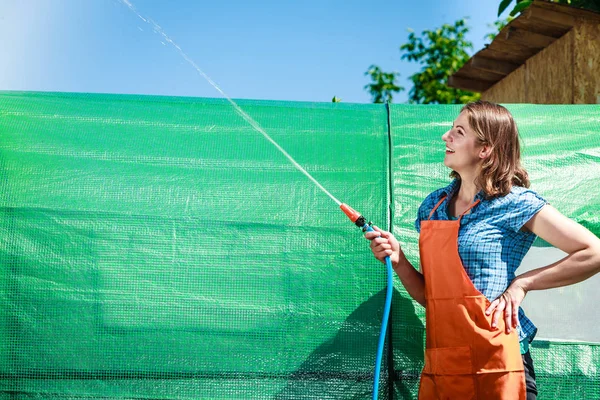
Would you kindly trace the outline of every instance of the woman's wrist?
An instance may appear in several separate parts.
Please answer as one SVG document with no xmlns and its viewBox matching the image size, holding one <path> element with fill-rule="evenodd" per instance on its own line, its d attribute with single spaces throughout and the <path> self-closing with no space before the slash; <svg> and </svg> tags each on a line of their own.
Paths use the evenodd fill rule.
<svg viewBox="0 0 600 400">
<path fill-rule="evenodd" d="M 513 284 L 519 287 L 526 293 L 530 291 L 532 282 L 531 278 L 521 275 L 515 278 L 512 283 Z"/>
<path fill-rule="evenodd" d="M 400 251 L 398 255 L 398 259 L 396 260 L 392 259 L 392 264 L 393 270 L 397 272 L 404 269 L 408 266 L 410 266 L 410 264 L 402 252 Z"/>
</svg>

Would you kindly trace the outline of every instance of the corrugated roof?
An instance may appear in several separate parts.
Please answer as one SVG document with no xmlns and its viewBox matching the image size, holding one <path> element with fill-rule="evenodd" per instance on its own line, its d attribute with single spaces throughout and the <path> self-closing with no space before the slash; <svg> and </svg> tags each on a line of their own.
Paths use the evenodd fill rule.
<svg viewBox="0 0 600 400">
<path fill-rule="evenodd" d="M 499 32 L 491 43 L 471 57 L 468 62 L 449 78 L 448 86 L 478 92 L 482 92 L 488 89 L 523 64 L 528 59 L 564 35 L 582 19 L 590 19 L 597 20 L 600 24 L 600 14 L 593 12 L 543 0 L 535 0 L 531 5 Z"/>
</svg>

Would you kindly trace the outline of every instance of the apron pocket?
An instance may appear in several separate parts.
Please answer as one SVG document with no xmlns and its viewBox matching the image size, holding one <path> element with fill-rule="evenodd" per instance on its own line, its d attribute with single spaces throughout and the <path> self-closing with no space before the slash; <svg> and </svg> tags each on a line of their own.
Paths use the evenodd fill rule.
<svg viewBox="0 0 600 400">
<path fill-rule="evenodd" d="M 437 375 L 457 375 L 472 374 L 473 372 L 471 353 L 471 349 L 468 345 L 463 347 L 434 348 L 425 350 L 425 364 L 423 373 Z"/>
</svg>

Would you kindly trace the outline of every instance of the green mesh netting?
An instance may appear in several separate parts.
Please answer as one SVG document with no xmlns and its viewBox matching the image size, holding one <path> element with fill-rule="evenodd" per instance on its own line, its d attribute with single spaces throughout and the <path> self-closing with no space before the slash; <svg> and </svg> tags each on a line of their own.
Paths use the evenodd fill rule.
<svg viewBox="0 0 600 400">
<path fill-rule="evenodd" d="M 0 159 L 1 165 L 0 272 L 0 398 L 272 399 L 369 399 L 375 352 L 383 308 L 385 268 L 373 259 L 361 234 L 331 201 L 223 100 L 140 96 L 2 92 L 0 96 Z M 417 235 L 413 227 L 417 207 L 426 194 L 449 180 L 441 161 L 443 146 L 440 137 L 459 111 L 453 106 L 363 105 L 261 101 L 239 101 L 240 106 L 333 195 L 401 237 L 410 260 L 417 262 Z M 510 106 L 522 132 L 525 165 L 532 176 L 533 187 L 561 211 L 600 235 L 600 127 L 600 106 Z M 532 347 L 541 399 L 599 399 L 600 345 L 537 340 Z M 411 301 L 396 281 L 391 330 L 393 356 L 382 369 L 380 398 L 414 398 L 422 365 L 424 332 L 423 309 Z"/>
</svg>

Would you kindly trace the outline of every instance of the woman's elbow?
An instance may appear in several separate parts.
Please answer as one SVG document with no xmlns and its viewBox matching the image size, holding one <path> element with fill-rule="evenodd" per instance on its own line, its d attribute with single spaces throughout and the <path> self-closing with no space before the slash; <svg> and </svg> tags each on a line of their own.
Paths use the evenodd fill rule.
<svg viewBox="0 0 600 400">
<path fill-rule="evenodd" d="M 578 281 L 586 280 L 599 273 L 600 271 L 600 240 L 598 243 L 594 243 L 590 244 L 580 251 L 578 253 L 575 259 L 579 260 L 580 264 L 583 268 L 580 269 L 581 273 L 579 275 Z"/>
<path fill-rule="evenodd" d="M 596 243 L 590 247 L 591 252 L 592 254 L 592 258 L 593 272 L 594 275 L 600 272 L 600 240 L 598 240 L 598 243 Z"/>
</svg>

